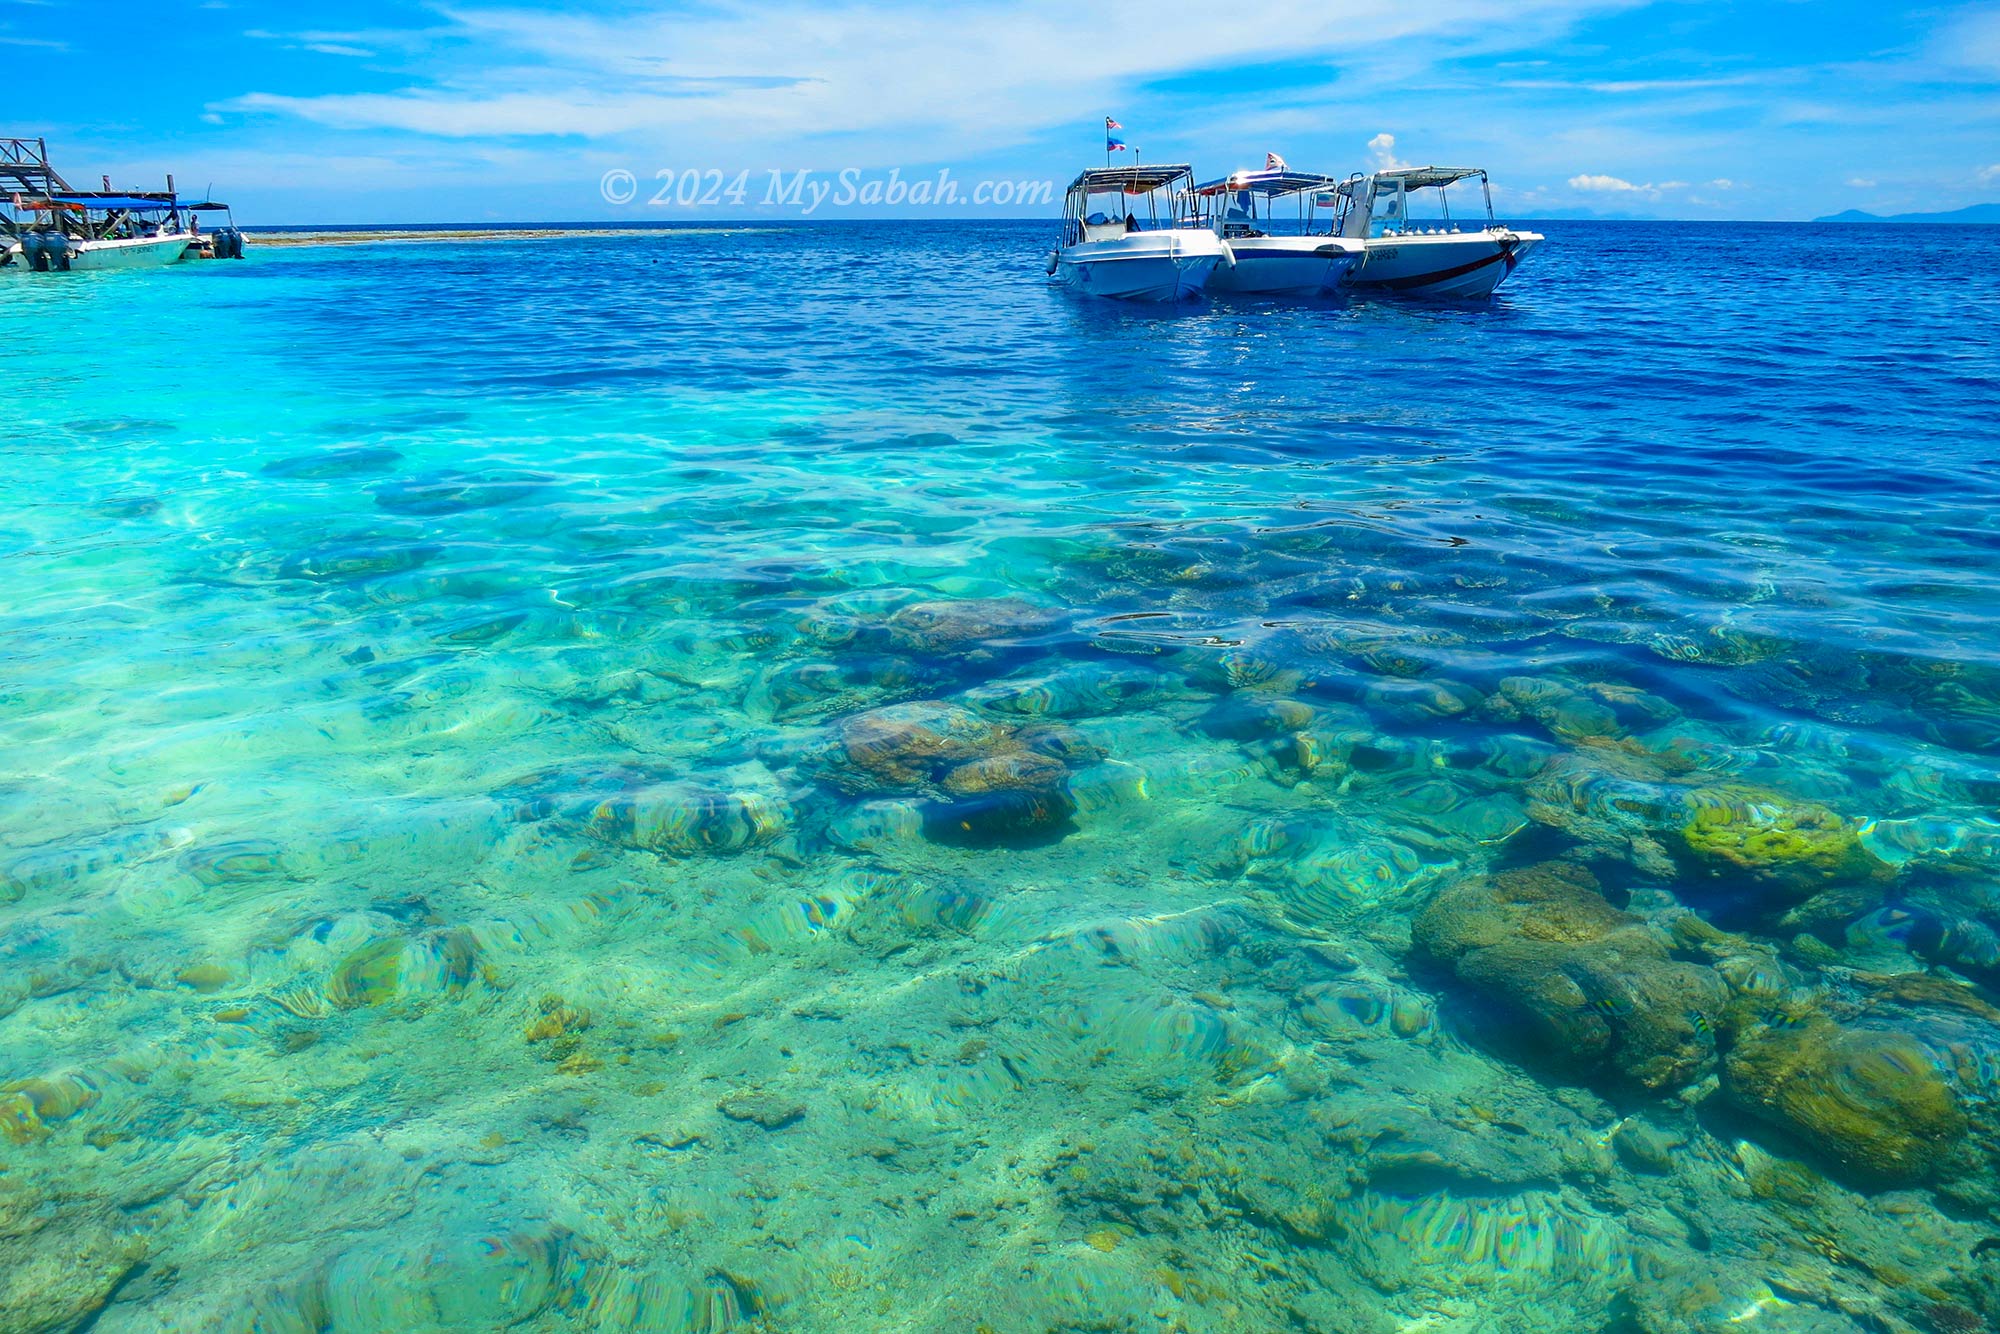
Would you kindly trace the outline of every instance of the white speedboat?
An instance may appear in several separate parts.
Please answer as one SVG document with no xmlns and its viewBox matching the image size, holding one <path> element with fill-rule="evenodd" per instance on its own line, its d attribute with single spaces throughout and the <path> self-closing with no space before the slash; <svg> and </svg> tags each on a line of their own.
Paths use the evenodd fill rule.
<svg viewBox="0 0 2000 1334">
<path fill-rule="evenodd" d="M 1340 212 L 1338 230 L 1342 237 L 1366 242 L 1366 259 L 1348 280 L 1356 291 L 1437 297 L 1472 298 L 1488 296 L 1544 238 L 1541 234 L 1514 229 L 1494 220 L 1487 172 L 1473 168 L 1444 168 L 1432 166 L 1354 175 L 1338 185 Z M 1485 223 L 1468 228 L 1451 220 L 1447 188 L 1472 177 L 1480 181 L 1484 195 Z M 1436 220 L 1416 221 L 1410 217 L 1410 196 L 1415 191 L 1436 188 L 1442 217 Z"/>
<path fill-rule="evenodd" d="M 1189 197 L 1194 222 L 1211 227 L 1227 244 L 1234 264 L 1217 268 L 1208 282 L 1210 291 L 1270 295 L 1313 296 L 1336 291 L 1365 257 L 1366 242 L 1333 235 L 1331 217 L 1325 232 L 1316 234 L 1309 210 L 1333 203 L 1337 179 L 1317 174 L 1280 169 L 1237 172 L 1227 178 L 1195 186 Z M 1298 218 L 1279 221 L 1280 201 L 1296 199 Z"/>
<path fill-rule="evenodd" d="M 161 268 L 195 256 L 242 257 L 242 234 L 230 223 L 204 238 L 195 220 L 201 210 L 227 212 L 227 205 L 180 200 L 169 175 L 165 192 L 124 192 L 111 190 L 108 176 L 102 191 L 75 191 L 49 163 L 45 140 L 0 137 L 0 213 L 0 267 L 29 272 L 78 272 Z"/>
<path fill-rule="evenodd" d="M 1048 271 L 1056 280 L 1081 292 L 1122 299 L 1172 301 L 1200 295 L 1217 266 L 1229 261 L 1228 248 L 1211 228 L 1177 225 L 1171 199 L 1174 188 L 1193 179 L 1188 165 L 1092 168 L 1083 172 L 1068 187 L 1060 241 L 1048 258 Z M 1161 190 L 1170 196 L 1164 219 L 1158 204 Z"/>
<path fill-rule="evenodd" d="M 185 227 L 168 230 L 156 230 L 132 236 L 82 239 L 51 229 L 25 232 L 21 240 L 8 248 L 8 261 L 34 271 L 89 271 L 156 268 L 181 262 L 201 241 L 199 234 Z"/>
</svg>

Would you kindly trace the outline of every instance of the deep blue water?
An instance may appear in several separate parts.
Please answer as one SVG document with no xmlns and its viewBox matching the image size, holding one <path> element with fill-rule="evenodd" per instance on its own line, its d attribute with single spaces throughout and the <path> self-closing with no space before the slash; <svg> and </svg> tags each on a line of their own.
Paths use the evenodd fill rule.
<svg viewBox="0 0 2000 1334">
<path fill-rule="evenodd" d="M 1105 303 L 1049 288 L 1041 264 L 1054 224 L 867 223 L 697 229 L 618 237 L 284 248 L 147 275 L 1 276 L 0 329 L 13 349 L 0 608 L 0 1330 L 1493 1331 L 1974 1330 L 2000 1317 L 2000 1029 L 2000 228 L 1549 222 L 1546 241 L 1492 301 Z"/>
</svg>

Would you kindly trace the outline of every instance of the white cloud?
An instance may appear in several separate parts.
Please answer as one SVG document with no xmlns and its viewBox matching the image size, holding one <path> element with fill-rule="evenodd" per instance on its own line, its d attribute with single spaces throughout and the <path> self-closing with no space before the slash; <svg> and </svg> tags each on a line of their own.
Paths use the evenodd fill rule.
<svg viewBox="0 0 2000 1334">
<path fill-rule="evenodd" d="M 1458 53 L 1537 42 L 1588 14 L 1627 6 L 1634 0 L 1519 0 L 1498 20 L 1485 0 L 1347 0 L 1333 8 L 1317 0 L 1273 0 L 1256 23 L 1216 23 L 1213 6 L 1194 0 L 1078 5 L 1071 0 L 979 0 L 969 7 L 945 9 L 905 0 L 864 0 L 830 9 L 802 0 L 724 0 L 692 8 L 646 0 L 642 7 L 598 14 L 503 8 L 443 8 L 449 27 L 433 81 L 393 91 L 301 96 L 266 89 L 210 108 L 286 115 L 341 129 L 396 129 L 443 137 L 582 137 L 600 139 L 650 132 L 685 155 L 728 145 L 870 135 L 910 157 L 1002 147 L 1079 119 L 1078 108 L 1114 110 L 1133 88 L 1178 72 L 1263 59 L 1337 59 L 1346 88 L 1368 87 L 1369 70 L 1416 74 Z M 384 44 L 372 34 L 284 34 L 284 38 L 372 49 Z M 1143 143 L 1146 127 L 1128 123 L 1128 132 Z"/>
<path fill-rule="evenodd" d="M 1990 73 L 2000 72 L 2000 11 L 1982 7 L 1964 15 L 1941 31 L 1933 53 L 1947 66 Z"/>
<path fill-rule="evenodd" d="M 1708 182 L 1708 188 L 1726 191 L 1736 188 L 1736 184 L 1733 180 L 1726 178 L 1718 178 Z"/>
<path fill-rule="evenodd" d="M 1653 188 L 1649 185 L 1638 185 L 1614 176 L 1591 174 L 1580 174 L 1569 179 L 1568 183 L 1571 188 L 1579 191 L 1616 193 L 1649 191 Z"/>
<path fill-rule="evenodd" d="M 1878 183 L 1875 179 L 1856 177 L 1848 179 L 1845 183 L 1848 187 L 1858 189 L 1872 189 L 1877 187 Z"/>
<path fill-rule="evenodd" d="M 1376 171 L 1385 171 L 1401 169 L 1412 165 L 1401 160 L 1396 154 L 1396 143 L 1394 135 L 1384 132 L 1376 135 L 1368 141 L 1367 148 L 1370 154 L 1371 168 Z"/>
<path fill-rule="evenodd" d="M 1994 164 L 1981 169 L 1977 174 L 1977 179 L 1981 185 L 1989 185 L 2000 181 L 2000 164 Z"/>
<path fill-rule="evenodd" d="M 1690 188 L 1688 181 L 1670 180 L 1657 183 L 1635 183 L 1619 177 L 1603 174 L 1580 174 L 1569 178 L 1568 184 L 1574 190 L 1582 192 L 1627 195 L 1658 201 L 1664 193 L 1685 191 Z M 1727 190 L 1733 182 L 1722 179 L 1710 184 Z"/>
</svg>

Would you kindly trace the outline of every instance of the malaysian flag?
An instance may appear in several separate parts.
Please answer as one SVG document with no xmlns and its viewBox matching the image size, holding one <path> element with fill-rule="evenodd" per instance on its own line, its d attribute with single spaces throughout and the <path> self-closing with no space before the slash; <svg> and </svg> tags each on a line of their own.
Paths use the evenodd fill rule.
<svg viewBox="0 0 2000 1334">
<path fill-rule="evenodd" d="M 1122 125 L 1108 115 L 1105 120 L 1106 140 L 1106 152 L 1123 151 L 1127 148 L 1122 134 Z"/>
<path fill-rule="evenodd" d="M 1285 160 L 1275 152 L 1267 152 L 1267 159 L 1266 170 L 1282 172 L 1288 170 Z"/>
</svg>

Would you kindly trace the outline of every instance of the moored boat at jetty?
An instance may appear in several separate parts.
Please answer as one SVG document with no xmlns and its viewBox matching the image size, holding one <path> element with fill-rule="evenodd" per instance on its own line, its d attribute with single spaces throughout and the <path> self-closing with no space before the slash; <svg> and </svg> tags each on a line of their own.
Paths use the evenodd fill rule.
<svg viewBox="0 0 2000 1334">
<path fill-rule="evenodd" d="M 1279 167 L 1262 171 L 1239 171 L 1225 178 L 1194 186 L 1187 198 L 1193 223 L 1210 226 L 1228 247 L 1233 263 L 1216 267 L 1209 280 L 1209 291 L 1271 295 L 1312 296 L 1337 291 L 1365 256 L 1365 241 L 1334 236 L 1330 217 L 1323 232 L 1315 233 L 1312 211 L 1335 198 L 1336 178 L 1308 172 L 1295 172 Z M 1297 218 L 1280 221 L 1281 204 L 1288 199 L 1298 202 Z"/>
<path fill-rule="evenodd" d="M 1050 276 L 1078 291 L 1120 299 L 1175 301 L 1200 294 L 1218 265 L 1232 262 L 1228 247 L 1211 227 L 1180 224 L 1174 208 L 1174 192 L 1192 182 L 1191 168 L 1183 163 L 1154 166 L 1112 167 L 1086 169 L 1068 186 L 1060 239 L 1047 261 Z M 1109 197 L 1119 201 L 1109 214 L 1093 205 Z M 1164 214 L 1159 204 L 1162 192 L 1168 197 Z M 1142 198 L 1146 217 L 1138 216 Z"/>
<path fill-rule="evenodd" d="M 1337 229 L 1340 236 L 1366 243 L 1366 258 L 1347 281 L 1356 291 L 1439 297 L 1483 297 L 1490 294 L 1544 238 L 1541 234 L 1510 228 L 1494 219 L 1489 178 L 1483 169 L 1427 166 L 1354 175 L 1337 186 L 1340 210 Z M 1473 231 L 1452 223 L 1447 188 L 1467 179 L 1478 179 L 1483 189 L 1486 221 Z M 1409 216 L 1410 196 L 1417 190 L 1437 189 L 1441 219 L 1414 222 Z"/>
<path fill-rule="evenodd" d="M 43 139 L 0 138 L 0 189 L 9 195 L 0 219 L 6 242 L 0 249 L 0 267 L 39 272 L 62 272 L 161 268 L 191 257 L 242 258 L 243 238 L 232 221 L 204 237 L 197 223 L 202 211 L 228 212 L 227 204 L 180 200 L 169 175 L 165 192 L 113 191 L 107 177 L 103 191 L 75 191 L 50 164 Z"/>
</svg>

